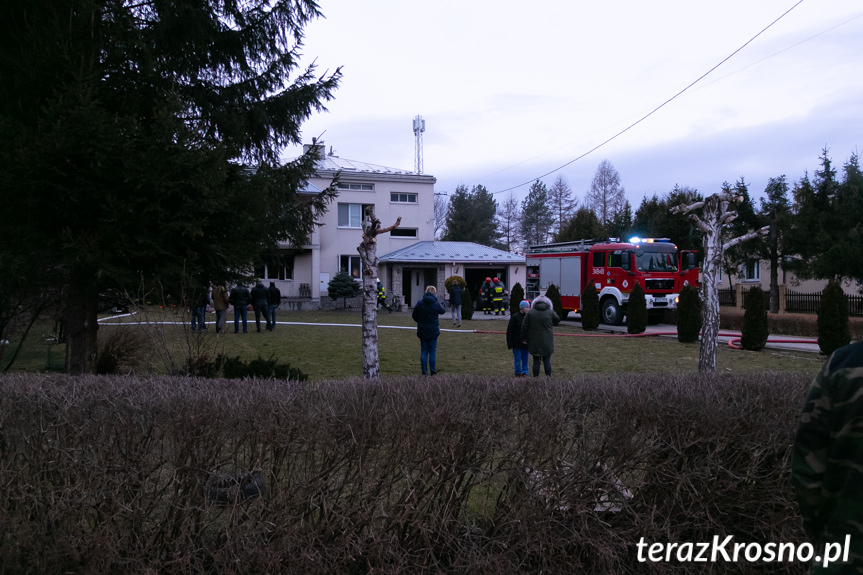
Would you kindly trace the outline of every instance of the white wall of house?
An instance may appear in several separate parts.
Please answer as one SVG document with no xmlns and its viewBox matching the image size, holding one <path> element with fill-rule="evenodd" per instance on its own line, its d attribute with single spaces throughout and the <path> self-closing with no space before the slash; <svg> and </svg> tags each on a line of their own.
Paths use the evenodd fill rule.
<svg viewBox="0 0 863 575">
<path fill-rule="evenodd" d="M 371 205 L 384 228 L 393 225 L 400 216 L 402 221 L 395 232 L 378 236 L 377 245 L 378 257 L 419 241 L 434 239 L 434 177 L 344 159 L 331 155 L 323 157 L 316 176 L 309 181 L 320 190 L 329 187 L 338 170 L 341 171 L 338 197 L 333 201 L 307 245 L 293 256 L 293 270 L 290 279 L 276 281 L 285 297 L 296 297 L 304 295 L 308 289 L 313 301 L 326 296 L 328 282 L 342 268 L 359 275 L 361 267 L 357 249 L 362 239 L 363 207 Z M 388 286 L 385 267 L 380 265 L 378 276 Z"/>
</svg>

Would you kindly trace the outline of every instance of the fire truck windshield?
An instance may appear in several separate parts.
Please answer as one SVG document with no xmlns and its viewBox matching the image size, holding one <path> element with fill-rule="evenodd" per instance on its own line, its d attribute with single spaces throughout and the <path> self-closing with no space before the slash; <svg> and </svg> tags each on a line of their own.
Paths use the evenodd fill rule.
<svg viewBox="0 0 863 575">
<path fill-rule="evenodd" d="M 644 272 L 677 272 L 678 268 L 676 258 L 676 253 L 671 251 L 649 251 L 640 249 L 635 252 L 637 270 Z"/>
</svg>

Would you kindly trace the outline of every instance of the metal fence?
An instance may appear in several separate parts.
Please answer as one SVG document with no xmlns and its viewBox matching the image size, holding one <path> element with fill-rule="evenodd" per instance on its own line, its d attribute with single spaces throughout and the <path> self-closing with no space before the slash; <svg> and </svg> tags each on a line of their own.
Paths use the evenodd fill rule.
<svg viewBox="0 0 863 575">
<path fill-rule="evenodd" d="M 801 293 L 790 290 L 786 290 L 785 310 L 789 313 L 817 313 L 821 300 L 822 292 L 808 293 Z M 848 305 L 849 315 L 853 317 L 863 317 L 863 295 L 846 295 Z"/>
<path fill-rule="evenodd" d="M 736 306 L 736 290 L 732 288 L 721 288 L 718 290 L 718 294 L 719 302 L 720 306 Z"/>
<path fill-rule="evenodd" d="M 785 313 L 817 313 L 821 300 L 822 292 L 802 293 L 789 290 L 785 290 Z M 848 301 L 849 317 L 863 317 L 863 295 L 846 295 Z M 732 288 L 718 289 L 719 302 L 721 306 L 737 306 L 737 291 Z M 749 289 L 745 289 L 741 291 L 743 299 Z M 769 306 L 769 293 L 766 301 Z"/>
</svg>

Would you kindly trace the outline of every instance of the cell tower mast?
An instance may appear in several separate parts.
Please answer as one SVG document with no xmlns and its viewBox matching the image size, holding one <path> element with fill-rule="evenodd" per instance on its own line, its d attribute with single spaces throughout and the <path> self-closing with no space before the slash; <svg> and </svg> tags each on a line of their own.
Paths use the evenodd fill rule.
<svg viewBox="0 0 863 575">
<path fill-rule="evenodd" d="M 423 153 L 422 134 L 425 130 L 425 120 L 419 115 L 413 119 L 413 129 L 416 139 L 415 152 L 416 156 L 415 163 L 415 170 L 417 174 L 422 174 L 423 170 Z"/>
</svg>

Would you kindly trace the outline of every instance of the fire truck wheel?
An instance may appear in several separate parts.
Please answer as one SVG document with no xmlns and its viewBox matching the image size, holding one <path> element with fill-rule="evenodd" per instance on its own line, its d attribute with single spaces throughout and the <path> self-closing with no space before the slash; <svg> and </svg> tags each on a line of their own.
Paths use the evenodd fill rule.
<svg viewBox="0 0 863 575">
<path fill-rule="evenodd" d="M 622 325 L 623 315 L 621 309 L 616 300 L 611 297 L 609 297 L 602 301 L 601 310 L 601 315 L 603 323 L 610 325 Z"/>
</svg>

